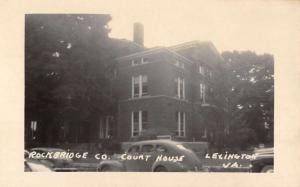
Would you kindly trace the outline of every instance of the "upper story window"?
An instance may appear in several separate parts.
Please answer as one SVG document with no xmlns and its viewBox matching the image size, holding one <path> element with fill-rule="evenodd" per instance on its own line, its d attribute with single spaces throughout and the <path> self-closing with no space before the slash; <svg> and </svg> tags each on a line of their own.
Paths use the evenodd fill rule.
<svg viewBox="0 0 300 187">
<path fill-rule="evenodd" d="M 200 83 L 200 101 L 201 99 L 202 103 L 205 103 L 206 99 L 206 85 L 202 83 Z"/>
<path fill-rule="evenodd" d="M 176 59 L 175 65 L 180 68 L 184 69 L 185 68 L 184 63 L 177 60 Z"/>
<path fill-rule="evenodd" d="M 211 70 L 210 69 L 206 69 L 205 74 L 208 79 L 212 79 L 213 74 Z"/>
<path fill-rule="evenodd" d="M 181 99 L 185 99 L 185 80 L 181 77 L 176 77 L 175 80 L 175 89 L 176 97 L 180 98 Z"/>
<path fill-rule="evenodd" d="M 201 65 L 199 65 L 199 73 L 204 76 L 205 74 L 205 68 Z"/>
<path fill-rule="evenodd" d="M 185 129 L 186 117 L 185 112 L 178 112 L 178 110 L 175 114 L 177 127 L 176 136 L 183 137 L 185 137 L 186 131 L 185 133 Z"/>
<path fill-rule="evenodd" d="M 132 97 L 140 97 L 148 95 L 148 77 L 144 75 L 140 75 L 138 76 L 132 77 Z"/>
<path fill-rule="evenodd" d="M 143 58 L 136 59 L 132 60 L 132 66 L 134 66 L 148 63 L 149 62 L 148 58 L 143 57 Z"/>
<path fill-rule="evenodd" d="M 143 64 L 150 62 L 149 61 L 149 59 L 147 58 L 141 58 L 142 65 Z"/>
<path fill-rule="evenodd" d="M 208 129 L 204 128 L 202 138 L 207 138 L 207 130 Z"/>
<path fill-rule="evenodd" d="M 176 64 L 176 66 L 181 68 L 184 69 L 184 63 L 177 60 L 176 61 L 175 66 Z"/>
<path fill-rule="evenodd" d="M 132 112 L 131 122 L 132 126 L 131 131 L 131 136 L 133 137 L 141 135 L 142 130 L 147 128 L 148 126 L 148 113 L 149 112 L 140 110 L 141 111 L 136 111 Z"/>
<path fill-rule="evenodd" d="M 132 66 L 139 65 L 141 64 L 141 61 L 137 59 L 133 60 L 132 61 Z"/>
<path fill-rule="evenodd" d="M 198 70 L 201 75 L 205 76 L 209 79 L 212 79 L 213 74 L 211 70 L 209 68 L 205 68 L 203 65 L 199 65 L 199 69 Z"/>
</svg>

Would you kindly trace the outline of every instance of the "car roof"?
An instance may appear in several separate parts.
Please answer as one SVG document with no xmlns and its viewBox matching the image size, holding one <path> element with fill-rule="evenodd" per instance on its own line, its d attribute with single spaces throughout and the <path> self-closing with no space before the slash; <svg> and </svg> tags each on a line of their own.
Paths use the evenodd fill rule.
<svg viewBox="0 0 300 187">
<path fill-rule="evenodd" d="M 268 154 L 273 153 L 274 153 L 274 148 L 272 147 L 270 148 L 265 148 L 255 149 L 254 152 L 257 153 L 263 154 L 266 153 L 264 154 L 270 153 Z"/>
<path fill-rule="evenodd" d="M 141 141 L 135 142 L 131 145 L 133 146 L 134 145 L 151 144 L 163 144 L 167 145 L 165 144 L 172 145 L 176 145 L 181 143 L 175 141 L 169 140 L 143 140 L 145 141 Z"/>
</svg>

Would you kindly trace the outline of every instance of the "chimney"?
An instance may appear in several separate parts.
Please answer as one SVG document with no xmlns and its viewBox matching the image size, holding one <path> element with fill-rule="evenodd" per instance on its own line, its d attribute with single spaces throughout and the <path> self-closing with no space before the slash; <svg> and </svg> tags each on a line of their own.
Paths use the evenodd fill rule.
<svg viewBox="0 0 300 187">
<path fill-rule="evenodd" d="M 134 23 L 133 39 L 133 43 L 134 42 L 142 46 L 144 46 L 144 28 L 142 24 L 140 23 Z"/>
</svg>

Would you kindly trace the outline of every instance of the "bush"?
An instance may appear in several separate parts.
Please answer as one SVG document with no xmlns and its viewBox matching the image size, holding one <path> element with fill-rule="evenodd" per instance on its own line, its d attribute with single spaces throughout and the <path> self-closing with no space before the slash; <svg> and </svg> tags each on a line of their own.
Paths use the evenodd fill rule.
<svg viewBox="0 0 300 187">
<path fill-rule="evenodd" d="M 236 147 L 242 150 L 244 150 L 251 146 L 255 145 L 259 142 L 257 142 L 257 138 L 256 134 L 254 130 L 249 128 L 243 128 L 237 130 L 228 136 L 230 137 L 227 138 L 226 145 L 229 147 Z"/>
</svg>

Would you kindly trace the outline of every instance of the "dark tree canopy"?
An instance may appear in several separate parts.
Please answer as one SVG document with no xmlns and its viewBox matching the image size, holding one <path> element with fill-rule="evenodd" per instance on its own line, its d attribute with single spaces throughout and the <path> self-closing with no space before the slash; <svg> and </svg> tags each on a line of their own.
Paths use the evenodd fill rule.
<svg viewBox="0 0 300 187">
<path fill-rule="evenodd" d="M 111 90 L 110 78 L 115 56 L 112 52 L 111 47 L 111 42 L 108 36 L 109 31 L 107 24 L 111 19 L 109 15 L 77 15 L 73 14 L 69 15 L 65 14 L 59 15 L 26 15 L 25 42 L 25 100 L 26 112 L 25 116 L 26 120 L 37 120 L 46 128 L 51 131 L 50 124 L 57 124 L 64 120 L 80 123 L 90 123 L 99 116 L 112 112 L 113 101 Z M 42 129 L 46 132 L 48 130 Z"/>
<path fill-rule="evenodd" d="M 230 130 L 234 138 L 235 139 L 230 143 L 248 146 L 258 143 L 268 143 L 273 144 L 273 134 L 274 118 L 273 114 L 274 106 L 274 57 L 268 54 L 258 55 L 253 52 L 248 51 L 242 52 L 232 51 L 234 52 L 223 52 L 222 55 L 226 64 L 226 78 L 224 84 L 227 88 L 225 92 L 224 92 L 227 98 L 228 104 L 228 121 Z"/>
</svg>

